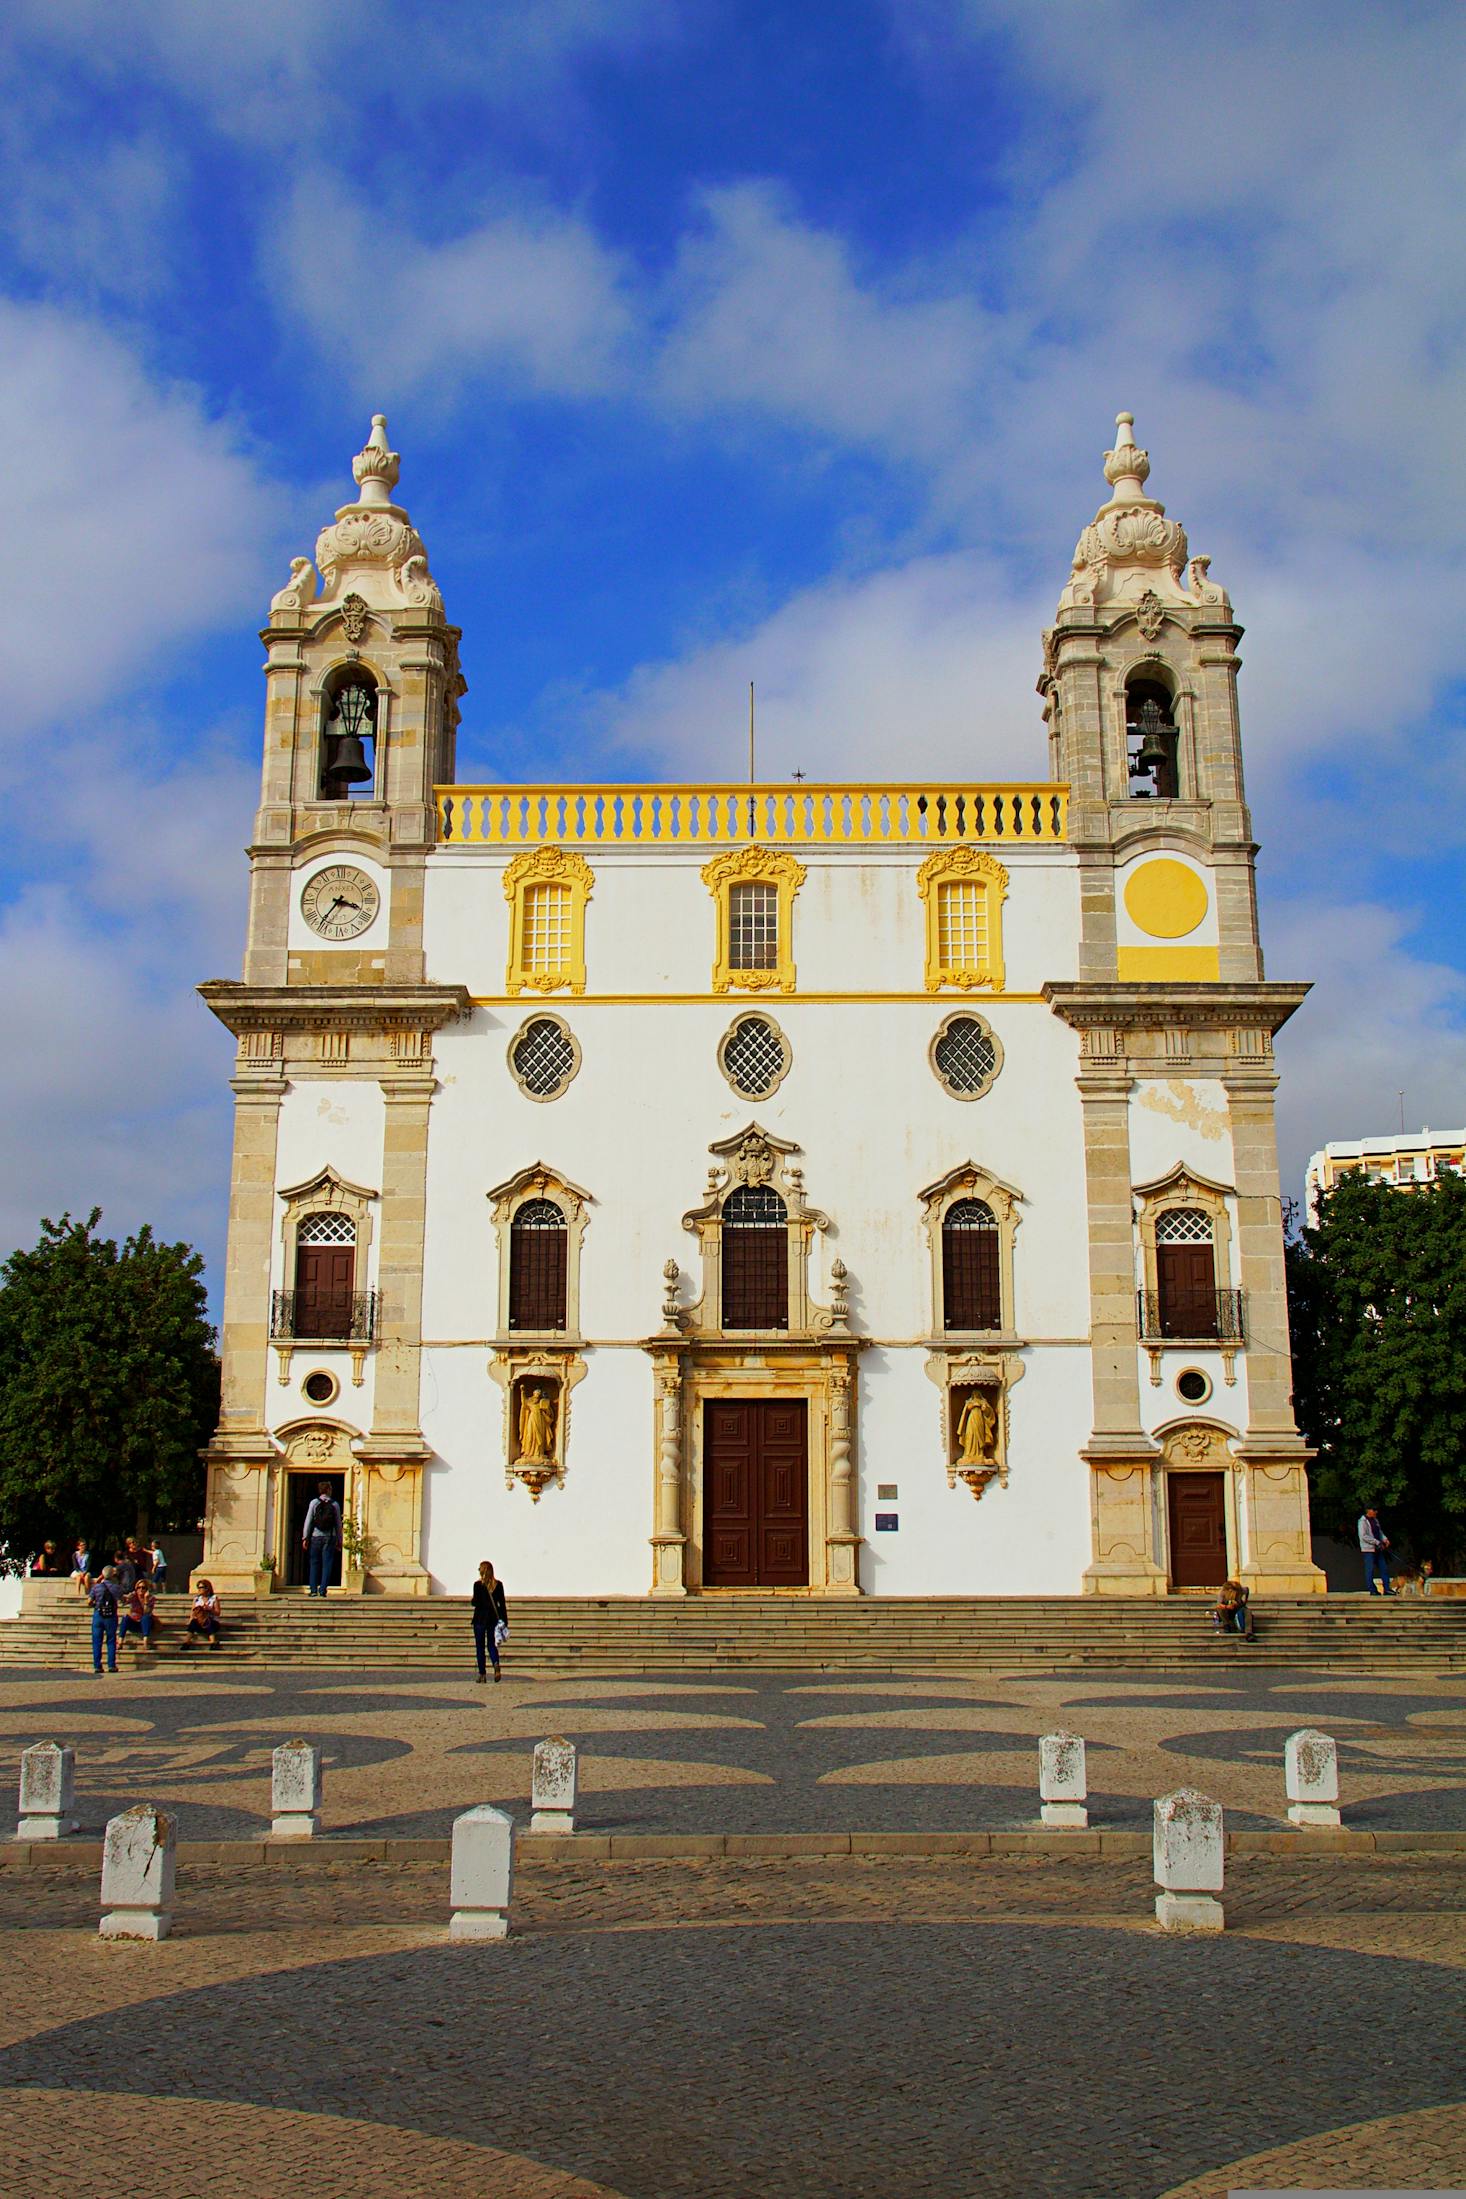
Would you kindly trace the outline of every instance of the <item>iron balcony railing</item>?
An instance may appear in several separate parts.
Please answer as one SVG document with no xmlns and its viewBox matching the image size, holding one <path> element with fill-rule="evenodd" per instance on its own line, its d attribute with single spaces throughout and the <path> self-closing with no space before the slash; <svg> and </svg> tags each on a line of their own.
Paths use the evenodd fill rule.
<svg viewBox="0 0 1466 2199">
<path fill-rule="evenodd" d="M 376 1341 L 379 1294 L 375 1290 L 327 1296 L 291 1290 L 272 1293 L 271 1339 L 363 1344 Z"/>
<path fill-rule="evenodd" d="M 1239 1289 L 1221 1289 L 1213 1291 L 1176 1294 L 1150 1290 L 1137 1291 L 1137 1322 L 1140 1341 L 1147 1345 L 1177 1342 L 1212 1343 L 1233 1347 L 1245 1345 L 1245 1293 Z"/>
</svg>

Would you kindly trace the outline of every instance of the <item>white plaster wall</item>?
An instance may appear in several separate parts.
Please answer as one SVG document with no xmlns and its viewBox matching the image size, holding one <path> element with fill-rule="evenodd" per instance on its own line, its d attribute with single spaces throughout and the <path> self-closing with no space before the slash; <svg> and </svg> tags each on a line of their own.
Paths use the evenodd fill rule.
<svg viewBox="0 0 1466 2199">
<path fill-rule="evenodd" d="M 385 1105 L 380 1085 L 374 1078 L 297 1081 L 291 1084 L 282 1101 L 276 1167 L 276 1187 L 288 1188 L 310 1180 L 328 1165 L 353 1184 L 374 1193 L 381 1190 Z M 375 1352 L 365 1354 L 361 1386 L 353 1383 L 350 1352 L 313 1343 L 293 1353 L 287 1383 L 279 1383 L 276 1355 L 271 1351 L 266 1412 L 271 1429 L 317 1413 L 365 1433 L 370 1427 L 373 1408 Z M 307 1375 L 319 1366 L 335 1375 L 339 1386 L 336 1400 L 325 1409 L 313 1407 L 300 1387 Z M 281 1228 L 286 1205 L 277 1197 L 272 1256 L 271 1289 L 290 1288 L 294 1279 L 284 1273 Z M 380 1209 L 378 1205 L 365 1272 L 356 1279 L 359 1290 L 375 1287 L 380 1239 Z"/>
<path fill-rule="evenodd" d="M 290 950 L 335 948 L 346 943 L 354 950 L 386 951 L 390 927 L 390 870 L 355 848 L 336 849 L 328 853 L 312 855 L 293 873 L 287 944 Z M 309 927 L 301 911 L 301 898 L 312 877 L 322 870 L 339 865 L 359 870 L 372 879 L 379 896 L 379 909 L 371 925 L 347 943 L 324 940 Z"/>
<path fill-rule="evenodd" d="M 793 952 L 801 991 L 921 991 L 925 980 L 925 914 L 915 876 L 929 849 L 799 849 L 793 850 L 807 874 L 794 903 Z M 583 849 L 595 880 L 586 911 L 587 989 L 592 994 L 703 993 L 709 991 L 716 948 L 716 905 L 700 874 L 713 849 Z M 450 849 L 435 854 L 429 872 L 424 935 L 429 977 L 464 984 L 476 995 L 504 994 L 509 940 L 509 905 L 503 896 L 503 873 L 514 851 Z M 1064 849 L 1001 850 L 1010 881 L 1002 918 L 1007 991 L 1036 991 L 1046 980 L 1073 977 L 1077 968 L 1078 872 Z"/>
<path fill-rule="evenodd" d="M 1228 1099 L 1220 1080 L 1187 1076 L 1183 1068 L 1175 1077 L 1139 1080 L 1132 1091 L 1130 1109 L 1132 1181 L 1137 1184 L 1153 1183 L 1183 1164 L 1215 1183 L 1231 1184 L 1233 1165 Z"/>
</svg>

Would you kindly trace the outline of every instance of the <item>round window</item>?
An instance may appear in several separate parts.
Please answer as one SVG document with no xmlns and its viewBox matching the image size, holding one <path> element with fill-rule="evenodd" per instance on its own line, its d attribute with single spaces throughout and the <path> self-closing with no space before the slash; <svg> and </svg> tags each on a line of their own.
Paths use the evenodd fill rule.
<svg viewBox="0 0 1466 2199">
<path fill-rule="evenodd" d="M 311 1372 L 305 1379 L 303 1386 L 304 1394 L 313 1405 L 322 1406 L 330 1404 L 337 1394 L 338 1385 L 334 1376 L 327 1371 L 318 1369 Z"/>
<path fill-rule="evenodd" d="M 536 1016 L 526 1023 L 511 1044 L 509 1059 L 511 1070 L 526 1095 L 537 1100 L 551 1100 L 560 1094 L 576 1074 L 580 1063 L 580 1049 L 566 1025 L 556 1016 Z"/>
<path fill-rule="evenodd" d="M 740 1016 L 725 1036 L 719 1048 L 719 1064 L 730 1085 L 744 1097 L 765 1098 L 778 1087 L 789 1069 L 791 1058 L 789 1047 L 777 1025 L 768 1017 L 757 1015 Z"/>
<path fill-rule="evenodd" d="M 930 1057 L 935 1074 L 951 1095 L 963 1099 L 973 1099 L 987 1090 L 1001 1068 L 1002 1054 L 999 1042 L 983 1019 L 970 1014 L 957 1014 L 946 1019 L 931 1044 Z"/>
<path fill-rule="evenodd" d="M 1209 1377 L 1199 1368 L 1187 1368 L 1177 1376 L 1175 1386 L 1177 1394 L 1188 1404 L 1201 1404 L 1211 1395 L 1212 1386 Z"/>
</svg>

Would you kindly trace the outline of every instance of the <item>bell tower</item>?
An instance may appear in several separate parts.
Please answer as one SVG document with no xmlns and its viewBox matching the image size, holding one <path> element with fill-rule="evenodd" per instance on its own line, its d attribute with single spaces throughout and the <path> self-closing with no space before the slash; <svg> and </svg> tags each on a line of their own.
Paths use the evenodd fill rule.
<svg viewBox="0 0 1466 2199">
<path fill-rule="evenodd" d="M 423 543 L 404 508 L 392 501 L 401 462 L 388 443 L 385 417 L 378 414 L 352 466 L 358 493 L 318 535 L 314 560 L 294 559 L 289 580 L 272 599 L 267 629 L 265 748 L 261 796 L 250 853 L 253 878 L 244 976 L 249 984 L 421 982 L 423 871 L 435 830 L 434 786 L 453 777 L 460 696 L 459 630 L 448 624 Z M 348 951 L 328 928 L 318 943 L 291 937 L 292 882 L 304 851 L 335 846 L 372 854 L 388 872 L 386 937 Z"/>
<path fill-rule="evenodd" d="M 1054 625 L 1045 635 L 1042 678 L 1052 778 L 1070 784 L 1069 833 L 1080 871 L 1078 981 L 1047 984 L 1044 997 L 1077 1034 L 1089 1235 L 1093 1428 L 1082 1454 L 1091 1471 L 1093 1551 L 1084 1586 L 1096 1594 L 1165 1595 L 1176 1576 L 1172 1482 L 1187 1461 L 1206 1460 L 1226 1521 L 1227 1561 L 1250 1586 L 1278 1593 L 1318 1593 L 1325 1583 L 1311 1562 L 1305 1446 L 1294 1422 L 1274 1104 L 1274 1035 L 1306 995 L 1307 986 L 1265 982 L 1257 923 L 1252 828 L 1245 798 L 1237 700 L 1239 626 L 1204 557 L 1190 557 L 1184 530 L 1146 490 L 1151 463 L 1123 412 L 1103 466 L 1111 494 L 1080 537 Z M 1181 1314 L 1159 1308 L 1157 1247 L 1168 1204 L 1211 1246 L 1205 1286 Z M 1191 1390 L 1177 1389 L 1186 1352 L 1218 1372 L 1190 1374 Z M 1195 1394 L 1214 1399 L 1209 1415 L 1186 1405 Z"/>
<path fill-rule="evenodd" d="M 1185 531 L 1146 490 L 1151 459 L 1134 441 L 1132 414 L 1120 413 L 1115 446 L 1103 458 L 1111 495 L 1080 536 L 1054 625 L 1044 636 L 1044 668 L 1039 683 L 1049 730 L 1051 777 L 1070 783 L 1070 833 L 1083 870 L 1082 975 L 1099 980 L 1123 976 L 1257 979 L 1263 975 L 1254 890 L 1254 846 L 1245 798 L 1236 689 L 1241 635 L 1226 591 L 1209 578 L 1209 558 L 1189 556 Z M 1123 899 L 1130 857 L 1170 849 L 1196 856 L 1211 874 L 1212 904 L 1187 935 L 1185 886 L 1170 873 L 1177 904 L 1167 909 L 1157 877 L 1131 893 L 1132 922 Z"/>
</svg>

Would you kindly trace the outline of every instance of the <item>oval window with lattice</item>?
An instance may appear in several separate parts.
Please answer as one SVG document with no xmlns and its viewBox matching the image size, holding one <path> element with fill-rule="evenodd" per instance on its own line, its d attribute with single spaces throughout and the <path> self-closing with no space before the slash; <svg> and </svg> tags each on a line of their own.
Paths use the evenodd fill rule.
<svg viewBox="0 0 1466 2199">
<path fill-rule="evenodd" d="M 761 1015 L 740 1016 L 725 1036 L 719 1048 L 719 1066 L 733 1089 L 748 1098 L 763 1098 L 775 1091 L 789 1070 L 791 1055 L 787 1040 L 771 1018 Z"/>
<path fill-rule="evenodd" d="M 964 1100 L 977 1098 L 991 1086 L 1002 1065 L 1002 1048 L 985 1020 L 968 1012 L 949 1016 L 940 1027 L 929 1050 L 933 1071 L 951 1096 Z"/>
<path fill-rule="evenodd" d="M 580 1065 L 580 1049 L 572 1033 L 559 1016 L 543 1015 L 532 1017 L 516 1035 L 509 1049 L 509 1066 L 525 1095 L 540 1102 L 557 1098 L 574 1078 Z"/>
</svg>

